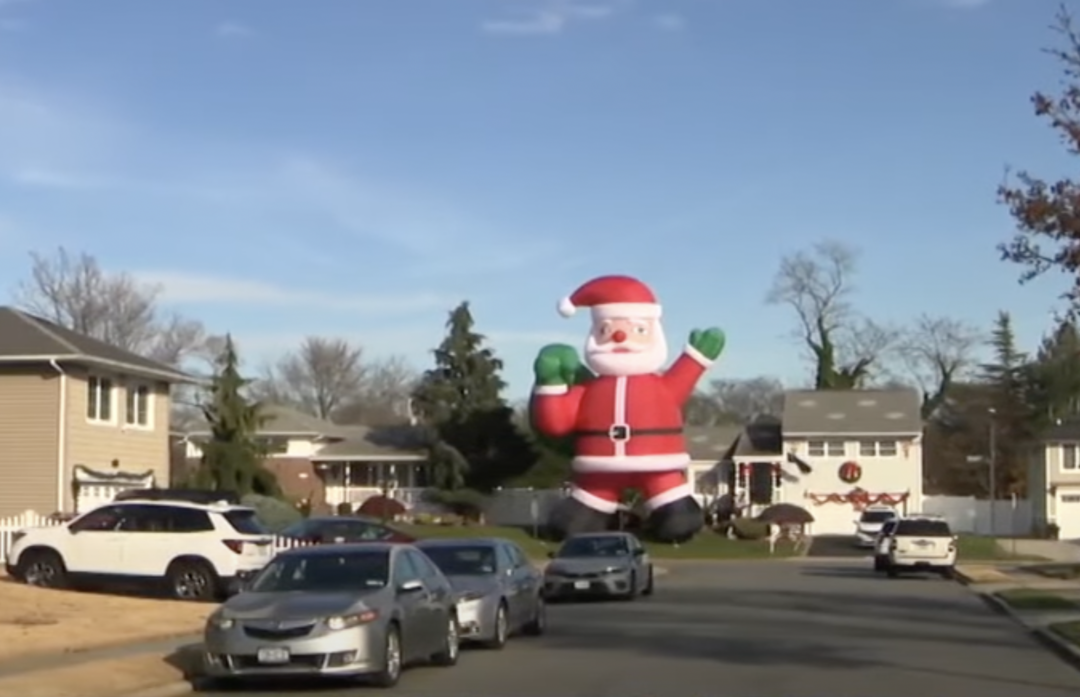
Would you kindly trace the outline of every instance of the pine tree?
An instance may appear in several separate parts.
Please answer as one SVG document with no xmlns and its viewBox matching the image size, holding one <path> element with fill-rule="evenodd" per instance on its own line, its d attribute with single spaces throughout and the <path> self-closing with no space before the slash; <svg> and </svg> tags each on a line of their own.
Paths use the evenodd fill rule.
<svg viewBox="0 0 1080 697">
<path fill-rule="evenodd" d="M 527 471 L 536 461 L 537 455 L 527 437 L 516 427 L 514 411 L 501 395 L 507 384 L 501 378 L 502 362 L 485 343 L 485 337 L 477 332 L 468 302 L 464 302 L 449 313 L 446 338 L 435 351 L 435 367 L 425 372 L 414 394 L 414 408 L 438 437 L 431 453 L 437 481 L 487 491 Z"/>
<path fill-rule="evenodd" d="M 1029 367 L 1029 378 L 1034 421 L 1041 427 L 1045 427 L 1054 421 L 1077 416 L 1080 412 L 1080 332 L 1070 319 L 1060 323 L 1052 334 L 1044 339 L 1035 359 Z"/>
<path fill-rule="evenodd" d="M 255 437 L 263 419 L 260 413 L 260 405 L 250 401 L 244 396 L 244 389 L 250 382 L 239 373 L 239 358 L 230 335 L 217 362 L 217 372 L 212 381 L 209 398 L 202 408 L 211 433 L 209 441 L 202 445 L 203 454 L 194 482 L 199 488 L 236 492 L 242 496 L 252 493 L 270 496 L 281 495 L 275 476 L 262 465 L 264 454 Z"/>
<path fill-rule="evenodd" d="M 996 490 L 1001 493 L 1012 492 L 1022 496 L 1026 488 L 1026 463 L 1023 458 L 1022 444 L 1028 442 L 1033 433 L 1031 397 L 1029 378 L 1029 365 L 1027 356 L 1018 349 L 1010 315 L 1002 310 L 997 316 L 991 335 L 990 344 L 994 357 L 993 361 L 982 366 L 983 378 L 990 389 L 991 420 L 997 435 L 995 453 L 998 480 Z"/>
</svg>

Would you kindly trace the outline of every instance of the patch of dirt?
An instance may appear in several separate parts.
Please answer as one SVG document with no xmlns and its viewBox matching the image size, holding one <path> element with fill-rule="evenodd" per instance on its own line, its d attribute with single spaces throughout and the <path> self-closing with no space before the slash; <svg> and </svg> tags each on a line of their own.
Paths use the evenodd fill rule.
<svg viewBox="0 0 1080 697">
<path fill-rule="evenodd" d="M 58 591 L 35 588 L 18 583 L 4 577 L 0 582 L 0 663 L 18 657 L 37 654 L 73 652 L 200 632 L 214 605 L 84 592 Z"/>
<path fill-rule="evenodd" d="M 0 679 L 0 697 L 109 697 L 151 689 L 184 678 L 184 672 L 159 655 L 144 655 L 130 658 L 95 661 L 62 668 L 24 673 Z"/>
<path fill-rule="evenodd" d="M 991 566 L 969 565 L 958 565 L 956 568 L 956 574 L 966 579 L 968 583 L 976 584 L 993 583 L 1009 583 L 1016 582 L 1016 577 L 1010 575 L 1002 571 Z"/>
</svg>

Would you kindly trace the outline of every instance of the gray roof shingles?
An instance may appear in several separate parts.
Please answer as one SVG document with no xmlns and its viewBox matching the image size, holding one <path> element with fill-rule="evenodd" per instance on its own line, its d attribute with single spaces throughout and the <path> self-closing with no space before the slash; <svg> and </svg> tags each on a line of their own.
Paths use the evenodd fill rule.
<svg viewBox="0 0 1080 697">
<path fill-rule="evenodd" d="M 141 356 L 71 330 L 47 320 L 11 307 L 0 307 L 0 360 L 62 360 L 109 364 L 121 369 L 126 368 L 134 372 L 148 372 L 164 380 L 188 381 L 191 377 L 167 365 Z"/>
<path fill-rule="evenodd" d="M 785 435 L 876 434 L 918 434 L 922 432 L 921 405 L 920 396 L 915 390 L 901 389 L 882 389 L 878 390 L 798 390 L 785 393 L 782 423 Z"/>
</svg>

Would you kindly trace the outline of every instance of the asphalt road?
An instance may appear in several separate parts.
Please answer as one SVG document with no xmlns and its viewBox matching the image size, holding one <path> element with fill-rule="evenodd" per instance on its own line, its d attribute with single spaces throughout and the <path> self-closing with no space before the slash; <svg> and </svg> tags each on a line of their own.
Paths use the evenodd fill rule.
<svg viewBox="0 0 1080 697">
<path fill-rule="evenodd" d="M 408 697 L 642 697 L 722 694 L 728 697 L 910 697 L 914 695 L 1002 697 L 1060 697 L 1080 695 L 1080 672 L 1045 650 L 1007 618 L 994 614 L 967 588 L 938 578 L 882 578 L 866 570 L 866 562 L 804 562 L 679 564 L 657 584 L 657 595 L 632 603 L 593 603 L 552 607 L 549 635 L 535 639 L 516 639 L 503 652 L 468 650 L 455 668 L 420 667 L 407 672 L 393 694 Z M 356 697 L 357 687 L 282 682 L 231 695 L 318 695 L 322 697 Z"/>
</svg>

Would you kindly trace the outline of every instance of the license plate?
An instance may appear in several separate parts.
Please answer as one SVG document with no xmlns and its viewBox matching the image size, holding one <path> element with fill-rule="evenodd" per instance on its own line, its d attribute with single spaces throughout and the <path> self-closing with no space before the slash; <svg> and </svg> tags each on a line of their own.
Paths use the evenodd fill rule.
<svg viewBox="0 0 1080 697">
<path fill-rule="evenodd" d="M 574 582 L 574 589 L 587 589 L 590 587 L 590 583 L 587 581 L 578 581 Z"/>
<path fill-rule="evenodd" d="M 934 543 L 926 540 L 918 540 L 913 543 L 915 547 L 924 548 L 930 546 Z"/>
<path fill-rule="evenodd" d="M 257 651 L 257 659 L 259 663 L 266 664 L 281 664 L 288 663 L 290 659 L 290 653 L 287 649 L 279 648 L 262 648 Z"/>
</svg>

